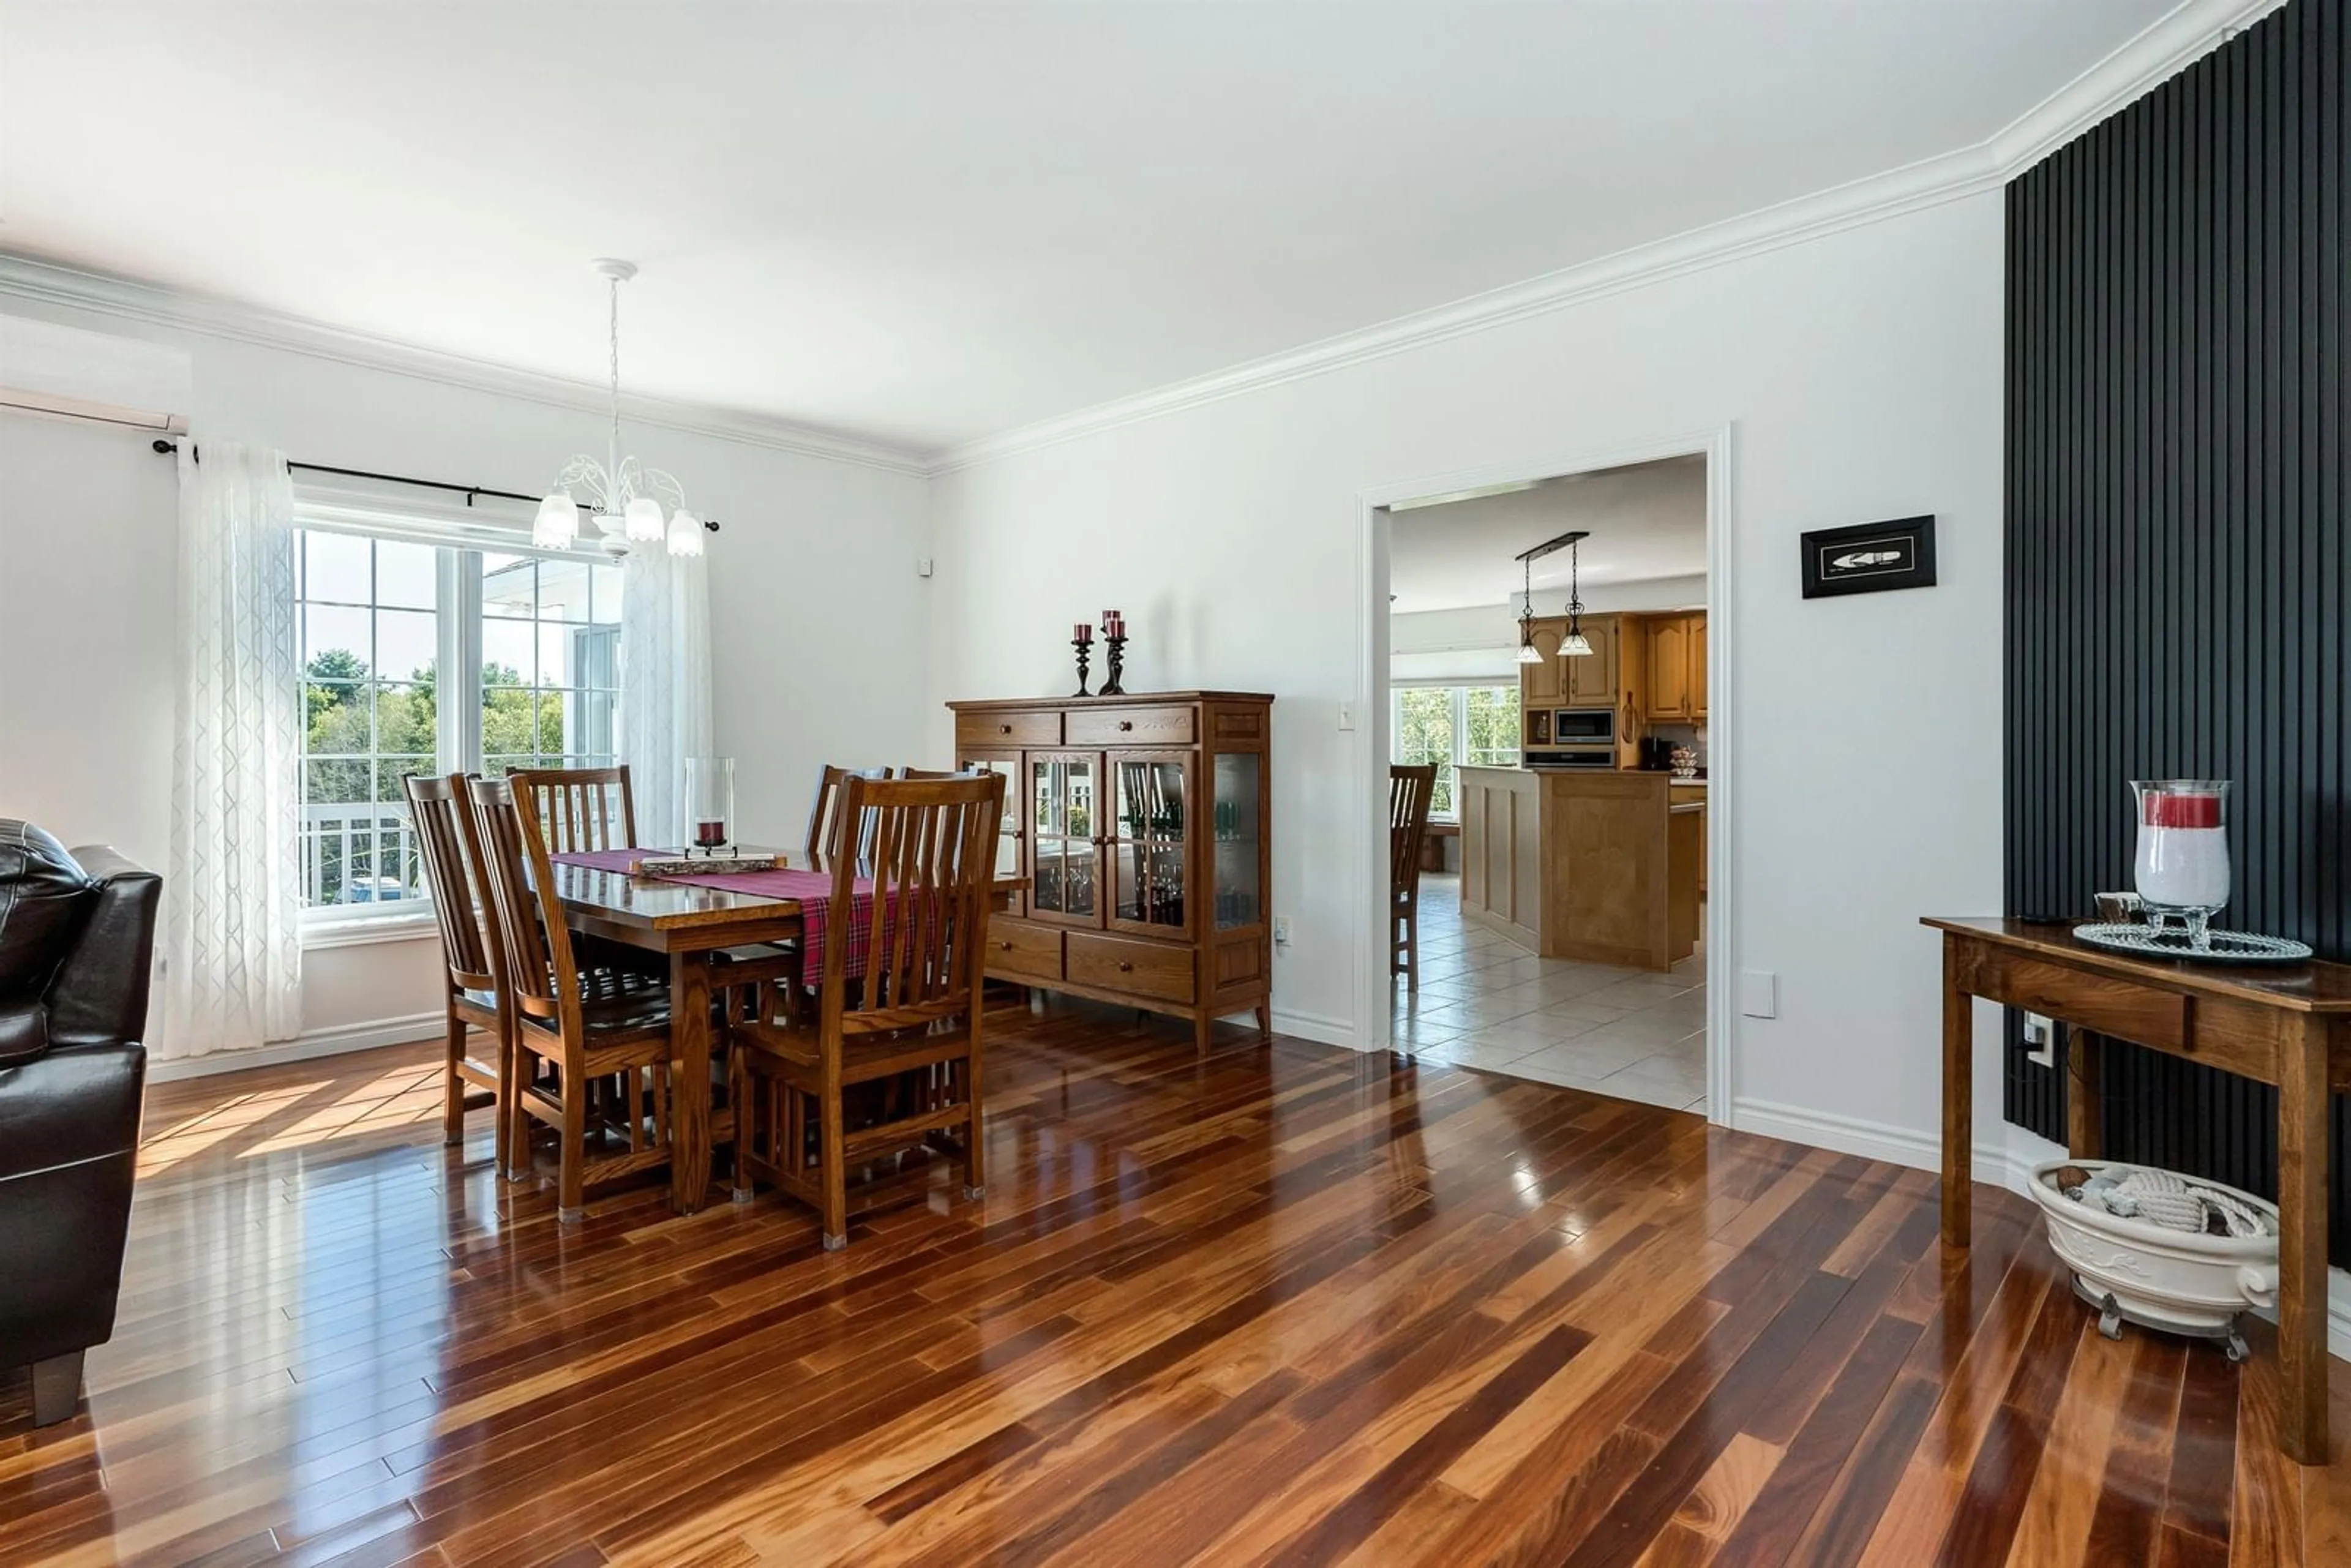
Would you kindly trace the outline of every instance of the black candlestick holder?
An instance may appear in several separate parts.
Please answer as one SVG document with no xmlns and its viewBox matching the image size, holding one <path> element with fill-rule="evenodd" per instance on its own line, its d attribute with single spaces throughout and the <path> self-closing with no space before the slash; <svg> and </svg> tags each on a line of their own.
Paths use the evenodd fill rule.
<svg viewBox="0 0 2351 1568">
<path fill-rule="evenodd" d="M 1123 649 L 1127 639 L 1122 635 L 1110 635 L 1105 638 L 1107 646 L 1108 677 L 1099 695 L 1124 695 L 1122 683 L 1123 668 Z"/>
<path fill-rule="evenodd" d="M 1082 698 L 1093 695 L 1088 688 L 1091 641 L 1072 639 L 1071 643 L 1076 654 L 1076 666 L 1079 682 L 1078 689 L 1072 695 Z"/>
</svg>

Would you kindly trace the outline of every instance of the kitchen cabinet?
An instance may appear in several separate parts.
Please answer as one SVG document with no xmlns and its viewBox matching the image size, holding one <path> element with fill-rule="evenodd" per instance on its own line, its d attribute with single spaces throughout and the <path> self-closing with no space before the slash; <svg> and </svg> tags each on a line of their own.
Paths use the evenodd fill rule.
<svg viewBox="0 0 2351 1568">
<path fill-rule="evenodd" d="M 1646 716 L 1652 720 L 1687 721 L 1691 716 L 1691 693 L 1688 681 L 1690 632 L 1688 616 L 1675 615 L 1650 618 L 1646 629 L 1649 682 Z"/>
<path fill-rule="evenodd" d="M 1696 805 L 1700 808 L 1697 830 L 1698 853 L 1697 884 L 1699 896 L 1705 898 L 1707 892 L 1707 850 L 1708 818 L 1710 814 L 1708 789 L 1703 784 L 1684 784 L 1677 782 L 1669 787 L 1669 801 L 1674 806 Z"/>
<path fill-rule="evenodd" d="M 1696 721 L 1704 722 L 1708 716 L 1708 618 L 1704 613 L 1691 616 L 1689 676 L 1692 716 Z"/>
<path fill-rule="evenodd" d="M 1520 666 L 1522 708 L 1556 708 L 1566 705 L 1566 662 L 1559 658 L 1559 649 L 1565 632 L 1564 619 L 1535 620 L 1531 630 L 1531 642 L 1541 656 L 1540 662 Z"/>
<path fill-rule="evenodd" d="M 1593 651 L 1592 654 L 1558 660 L 1563 667 L 1566 695 L 1564 707 L 1615 707 L 1620 700 L 1620 629 L 1617 616 L 1586 616 L 1582 619 L 1581 628 Z"/>
</svg>

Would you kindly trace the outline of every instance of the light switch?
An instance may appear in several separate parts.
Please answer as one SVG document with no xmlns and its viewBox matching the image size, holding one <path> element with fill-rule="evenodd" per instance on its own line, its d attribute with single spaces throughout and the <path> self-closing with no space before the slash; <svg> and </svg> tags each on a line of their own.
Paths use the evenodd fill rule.
<svg viewBox="0 0 2351 1568">
<path fill-rule="evenodd" d="M 1355 728 L 1353 705 L 1341 702 L 1338 706 L 1338 730 L 1344 732 L 1352 731 Z"/>
<path fill-rule="evenodd" d="M 1765 1019 L 1776 1018 L 1776 972 L 1742 970 L 1740 979 L 1740 1007 L 1743 1016 Z"/>
</svg>

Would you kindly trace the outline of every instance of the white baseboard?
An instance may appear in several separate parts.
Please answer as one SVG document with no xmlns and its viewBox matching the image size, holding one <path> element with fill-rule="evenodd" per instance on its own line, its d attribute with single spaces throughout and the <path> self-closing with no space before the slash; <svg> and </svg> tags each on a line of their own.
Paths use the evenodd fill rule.
<svg viewBox="0 0 2351 1568">
<path fill-rule="evenodd" d="M 1360 1051 L 1371 1049 L 1362 1042 L 1351 1020 L 1312 1014 L 1275 1009 L 1270 1015 L 1273 1028 L 1278 1032 L 1317 1042 Z"/>
<path fill-rule="evenodd" d="M 1738 1130 L 1927 1170 L 1940 1170 L 1939 1135 L 1895 1125 L 1742 1097 L 1733 1101 L 1731 1125 Z M 2063 1156 L 2064 1149 L 2022 1129 L 2011 1128 L 2011 1145 L 1976 1143 L 1971 1160 L 1973 1178 L 2024 1196 L 2032 1167 L 2043 1160 Z M 2328 1350 L 2334 1357 L 2351 1362 L 2351 1272 L 2330 1267 L 2328 1284 Z"/>
<path fill-rule="evenodd" d="M 213 1052 L 198 1057 L 150 1062 L 149 1082 L 169 1082 L 267 1066 L 279 1065 L 438 1037 L 444 1026 L 443 1014 L 434 1011 L 306 1031 L 293 1039 L 244 1051 Z"/>
</svg>

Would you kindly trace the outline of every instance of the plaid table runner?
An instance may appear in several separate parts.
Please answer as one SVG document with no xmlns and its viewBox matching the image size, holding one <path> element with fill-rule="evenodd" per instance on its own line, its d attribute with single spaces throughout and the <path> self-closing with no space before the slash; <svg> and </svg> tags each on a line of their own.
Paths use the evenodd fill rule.
<svg viewBox="0 0 2351 1568">
<path fill-rule="evenodd" d="M 833 879 L 831 873 L 781 868 L 755 872 L 664 875 L 654 879 L 799 903 L 801 913 L 801 977 L 804 984 L 816 987 L 821 980 Z M 858 878 L 853 888 L 845 971 L 852 978 L 865 973 L 872 936 L 873 896 L 870 879 Z M 558 863 L 630 874 L 634 864 L 649 856 L 677 852 L 638 848 L 557 853 L 549 858 Z"/>
</svg>

